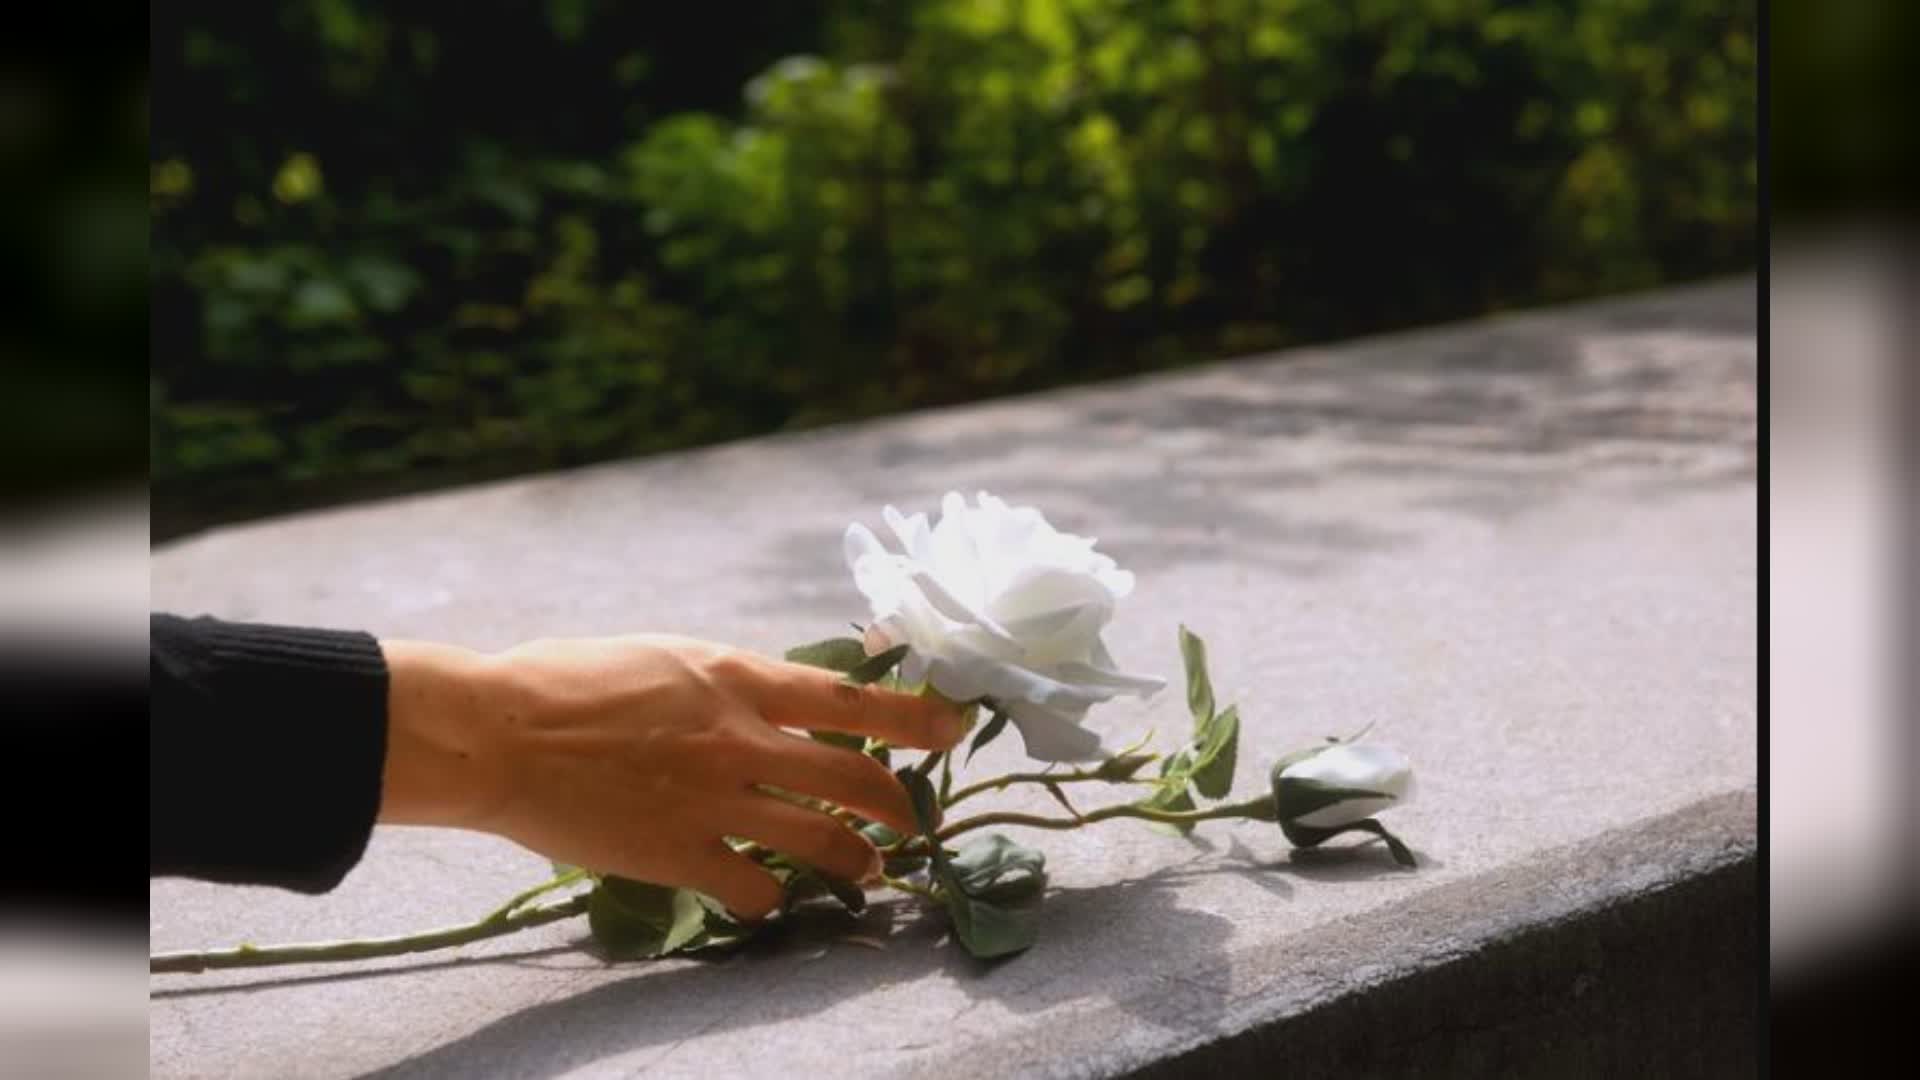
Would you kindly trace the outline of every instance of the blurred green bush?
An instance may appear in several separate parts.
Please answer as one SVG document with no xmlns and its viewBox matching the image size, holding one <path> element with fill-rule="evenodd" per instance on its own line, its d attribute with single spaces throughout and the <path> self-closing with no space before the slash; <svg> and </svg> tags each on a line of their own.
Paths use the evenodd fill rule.
<svg viewBox="0 0 1920 1080">
<path fill-rule="evenodd" d="M 435 12 L 362 0 L 299 1 L 155 13 L 152 153 L 152 464 L 156 534 L 309 503 L 640 453 L 1749 268 L 1756 259 L 1755 18 L 1753 0 L 961 0 L 723 5 L 628 5 L 567 0 Z"/>
</svg>

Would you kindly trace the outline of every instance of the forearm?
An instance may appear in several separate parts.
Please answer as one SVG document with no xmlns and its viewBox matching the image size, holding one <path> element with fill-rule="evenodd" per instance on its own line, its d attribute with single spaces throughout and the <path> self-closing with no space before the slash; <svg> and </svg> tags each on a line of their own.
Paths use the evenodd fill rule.
<svg viewBox="0 0 1920 1080">
<path fill-rule="evenodd" d="M 390 673 L 387 738 L 378 821 L 382 824 L 480 828 L 497 816 L 511 762 L 502 751 L 500 735 L 519 719 L 521 708 L 501 665 L 490 655 L 444 644 L 392 639 L 380 642 Z"/>
</svg>

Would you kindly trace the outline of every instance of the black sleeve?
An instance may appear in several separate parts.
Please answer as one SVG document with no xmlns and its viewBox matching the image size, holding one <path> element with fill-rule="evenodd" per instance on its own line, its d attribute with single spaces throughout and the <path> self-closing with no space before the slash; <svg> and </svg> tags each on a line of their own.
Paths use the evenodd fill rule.
<svg viewBox="0 0 1920 1080">
<path fill-rule="evenodd" d="M 335 888 L 363 855 L 378 813 L 386 751 L 388 671 L 376 639 L 362 632 L 251 624 L 156 614 L 150 618 L 150 877 L 177 876 L 225 883 L 275 886 L 313 895 Z"/>
</svg>

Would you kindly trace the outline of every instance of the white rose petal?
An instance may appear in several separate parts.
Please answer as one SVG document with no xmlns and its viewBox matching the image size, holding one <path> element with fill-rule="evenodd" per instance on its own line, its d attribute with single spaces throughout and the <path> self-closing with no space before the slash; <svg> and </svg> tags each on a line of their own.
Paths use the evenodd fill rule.
<svg viewBox="0 0 1920 1080">
<path fill-rule="evenodd" d="M 1413 774 L 1409 760 L 1397 750 L 1373 744 L 1336 744 L 1281 771 L 1280 783 L 1295 779 L 1310 780 L 1336 787 L 1378 792 L 1393 797 L 1352 799 L 1335 803 L 1293 819 L 1299 824 L 1316 828 L 1334 828 L 1369 818 L 1391 806 L 1405 803 L 1413 793 Z"/>
<path fill-rule="evenodd" d="M 1106 753 L 1099 735 L 1083 726 L 1089 708 L 1124 693 L 1147 697 L 1165 687 L 1165 679 L 1118 671 L 1100 636 L 1120 601 L 1133 590 L 1134 577 L 1095 549 L 1095 540 L 1056 531 L 1036 508 L 1011 506 L 984 491 L 971 506 L 957 492 L 944 496 L 940 521 L 930 526 L 925 514 L 904 515 L 889 505 L 882 515 L 903 551 L 891 551 L 863 524 L 850 525 L 843 540 L 847 563 L 873 614 L 865 642 L 870 654 L 902 643 L 911 646 L 898 671 L 909 684 L 926 684 L 958 702 L 987 697 L 1006 707 L 1032 758 L 1044 761 L 1089 761 Z"/>
</svg>

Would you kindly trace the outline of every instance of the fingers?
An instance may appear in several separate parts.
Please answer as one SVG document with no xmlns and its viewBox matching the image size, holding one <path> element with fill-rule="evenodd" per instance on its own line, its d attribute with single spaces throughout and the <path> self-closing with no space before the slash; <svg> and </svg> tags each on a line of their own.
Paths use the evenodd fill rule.
<svg viewBox="0 0 1920 1080">
<path fill-rule="evenodd" d="M 783 893 L 777 880 L 767 871 L 750 859 L 717 842 L 692 868 L 692 876 L 696 883 L 693 887 L 719 901 L 733 914 L 744 921 L 752 922 L 764 919 L 779 907 Z"/>
<path fill-rule="evenodd" d="M 879 856 L 872 844 L 827 814 L 768 795 L 757 795 L 752 800 L 751 809 L 741 816 L 740 824 L 733 827 L 740 836 L 759 843 L 834 878 L 859 883 L 879 873 L 881 866 Z"/>
<path fill-rule="evenodd" d="M 883 765 L 868 756 L 781 731 L 769 731 L 764 758 L 753 765 L 754 782 L 831 802 L 907 835 L 918 833 L 911 801 L 898 779 Z"/>
<path fill-rule="evenodd" d="M 957 743 L 964 733 L 960 711 L 940 699 L 900 693 L 873 686 L 850 686 L 838 673 L 798 664 L 770 663 L 764 672 L 757 706 L 768 721 L 781 726 L 833 731 L 878 738 L 892 745 L 944 751 Z"/>
</svg>

